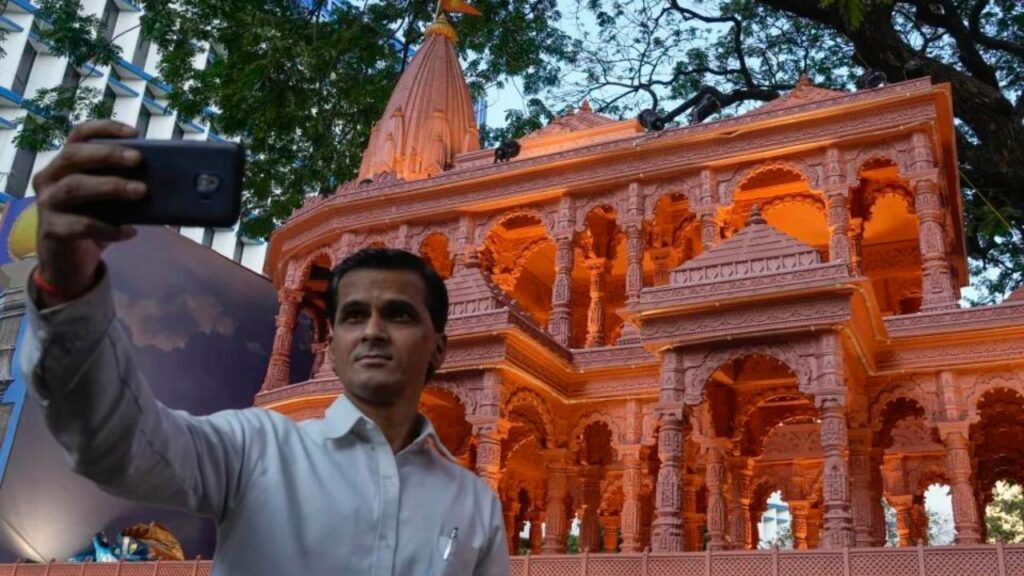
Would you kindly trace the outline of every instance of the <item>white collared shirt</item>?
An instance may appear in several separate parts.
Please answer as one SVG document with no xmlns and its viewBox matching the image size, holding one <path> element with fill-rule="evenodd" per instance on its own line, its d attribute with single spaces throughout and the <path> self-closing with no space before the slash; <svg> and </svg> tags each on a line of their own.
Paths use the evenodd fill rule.
<svg viewBox="0 0 1024 576">
<path fill-rule="evenodd" d="M 30 328 L 20 351 L 20 364 L 46 414 L 47 425 L 67 453 L 76 472 L 96 482 L 105 491 L 137 501 L 170 506 L 215 518 L 218 530 L 213 576 L 352 575 L 387 576 L 508 575 L 510 568 L 502 512 L 497 496 L 479 477 L 457 464 L 444 448 L 428 419 L 422 418 L 418 438 L 396 455 L 379 428 L 343 396 L 331 405 L 324 418 L 296 423 L 281 414 L 258 408 L 225 411 L 204 417 L 166 408 L 155 399 L 134 361 L 133 347 L 115 318 L 106 271 L 98 286 L 78 300 L 39 312 L 31 282 L 27 306 Z"/>
</svg>

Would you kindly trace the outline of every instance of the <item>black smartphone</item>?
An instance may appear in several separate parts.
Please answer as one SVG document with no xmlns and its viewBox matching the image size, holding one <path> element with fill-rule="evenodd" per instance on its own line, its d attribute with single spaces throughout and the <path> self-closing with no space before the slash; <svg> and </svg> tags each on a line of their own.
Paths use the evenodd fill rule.
<svg viewBox="0 0 1024 576">
<path fill-rule="evenodd" d="M 167 225 L 228 228 L 234 226 L 240 215 L 245 156 L 243 147 L 237 143 L 180 140 L 98 139 L 93 142 L 118 145 L 137 149 L 142 155 L 142 163 L 136 169 L 115 171 L 107 170 L 92 172 L 96 174 L 113 175 L 146 182 L 148 193 L 144 199 L 133 202 L 94 202 L 83 206 L 77 211 L 111 224 Z"/>
</svg>

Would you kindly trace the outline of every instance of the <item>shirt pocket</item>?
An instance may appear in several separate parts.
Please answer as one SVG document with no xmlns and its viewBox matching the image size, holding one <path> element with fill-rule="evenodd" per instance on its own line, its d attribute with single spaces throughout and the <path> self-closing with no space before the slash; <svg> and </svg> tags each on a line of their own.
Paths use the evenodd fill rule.
<svg viewBox="0 0 1024 576">
<path fill-rule="evenodd" d="M 433 556 L 434 560 L 431 576 L 472 576 L 477 554 L 468 538 L 459 535 L 453 540 L 449 532 L 438 537 Z"/>
</svg>

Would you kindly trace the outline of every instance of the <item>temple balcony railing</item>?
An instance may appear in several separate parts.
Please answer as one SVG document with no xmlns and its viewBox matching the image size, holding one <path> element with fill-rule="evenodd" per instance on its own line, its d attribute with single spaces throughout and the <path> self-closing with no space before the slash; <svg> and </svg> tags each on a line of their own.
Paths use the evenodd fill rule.
<svg viewBox="0 0 1024 576">
<path fill-rule="evenodd" d="M 773 576 L 1018 576 L 1024 573 L 1024 544 L 965 546 L 923 546 L 896 548 L 846 548 L 830 550 L 780 550 L 623 554 L 608 553 L 595 554 L 516 556 L 511 559 L 511 575 L 516 576 L 595 576 L 599 575 L 650 576 L 658 574 L 713 574 Z M 0 564 L 0 576 L 210 576 L 212 567 L 211 561 L 197 560 L 188 562 L 102 563 Z"/>
</svg>

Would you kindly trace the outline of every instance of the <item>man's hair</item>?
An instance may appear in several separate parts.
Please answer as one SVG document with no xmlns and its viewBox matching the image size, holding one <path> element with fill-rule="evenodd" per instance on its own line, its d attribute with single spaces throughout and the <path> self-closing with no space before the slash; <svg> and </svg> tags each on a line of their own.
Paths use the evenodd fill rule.
<svg viewBox="0 0 1024 576">
<path fill-rule="evenodd" d="M 364 248 L 346 258 L 332 270 L 326 298 L 327 311 L 332 325 L 335 324 L 338 299 L 338 286 L 342 278 L 351 271 L 361 269 L 411 271 L 420 276 L 425 286 L 425 304 L 435 331 L 443 334 L 447 322 L 449 302 L 447 289 L 445 283 L 432 266 L 422 258 L 412 253 L 403 250 L 380 248 Z"/>
</svg>

